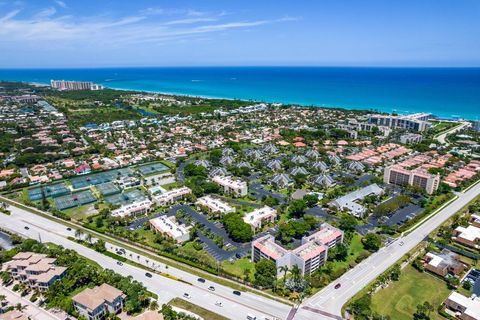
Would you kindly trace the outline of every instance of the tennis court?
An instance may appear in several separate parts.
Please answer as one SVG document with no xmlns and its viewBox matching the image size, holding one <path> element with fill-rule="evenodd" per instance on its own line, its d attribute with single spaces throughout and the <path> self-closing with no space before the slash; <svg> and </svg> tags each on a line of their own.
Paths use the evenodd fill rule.
<svg viewBox="0 0 480 320">
<path fill-rule="evenodd" d="M 56 184 L 55 184 L 44 186 L 33 188 L 28 190 L 28 195 L 30 200 L 32 201 L 36 201 L 40 200 L 44 198 L 53 197 L 57 197 L 69 194 L 70 190 L 68 189 L 64 183 L 58 183 Z"/>
<path fill-rule="evenodd" d="M 114 205 L 123 205 L 139 201 L 145 200 L 146 198 L 145 194 L 140 191 L 136 189 L 134 189 L 129 191 L 105 197 L 105 201 L 110 203 Z"/>
<path fill-rule="evenodd" d="M 59 210 L 63 210 L 95 202 L 97 200 L 91 191 L 87 190 L 83 191 L 69 195 L 58 197 L 54 199 L 55 207 Z"/>
<path fill-rule="evenodd" d="M 165 171 L 170 170 L 167 166 L 162 163 L 157 162 L 159 163 L 152 163 L 138 166 L 136 169 L 142 176 L 145 176 Z"/>
<path fill-rule="evenodd" d="M 107 196 L 119 193 L 121 192 L 120 188 L 113 183 L 109 182 L 108 183 L 104 183 L 97 185 L 96 186 L 96 187 L 100 193 L 104 196 Z"/>
<path fill-rule="evenodd" d="M 120 169 L 116 169 L 108 171 L 91 174 L 88 175 L 75 177 L 70 179 L 70 183 L 71 182 L 74 189 L 78 189 L 87 187 L 91 185 L 98 185 L 104 183 L 112 182 L 119 178 L 119 177 L 133 175 L 133 171 L 129 168 L 122 168 Z"/>
</svg>

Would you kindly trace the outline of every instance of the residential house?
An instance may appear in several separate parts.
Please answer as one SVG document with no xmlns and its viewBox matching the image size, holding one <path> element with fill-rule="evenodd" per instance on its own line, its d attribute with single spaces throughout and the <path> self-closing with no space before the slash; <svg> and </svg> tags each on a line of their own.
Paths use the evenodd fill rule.
<svg viewBox="0 0 480 320">
<path fill-rule="evenodd" d="M 115 288 L 105 283 L 92 289 L 87 288 L 73 297 L 74 306 L 80 315 L 90 320 L 98 320 L 102 319 L 109 314 L 117 314 L 121 312 L 123 308 L 126 296 L 122 291 Z"/>
</svg>

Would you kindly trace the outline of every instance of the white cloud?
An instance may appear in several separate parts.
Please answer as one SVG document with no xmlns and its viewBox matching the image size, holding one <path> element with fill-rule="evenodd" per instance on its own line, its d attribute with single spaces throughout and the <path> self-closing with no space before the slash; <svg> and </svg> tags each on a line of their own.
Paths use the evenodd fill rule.
<svg viewBox="0 0 480 320">
<path fill-rule="evenodd" d="M 35 18 L 38 19 L 47 18 L 52 16 L 55 15 L 56 11 L 57 10 L 53 7 L 49 7 L 42 10 L 35 15 Z"/>
<path fill-rule="evenodd" d="M 218 21 L 221 17 L 217 15 L 205 16 L 198 11 L 191 11 L 179 10 L 178 19 L 168 21 L 150 15 L 171 12 L 175 9 L 162 10 L 158 8 L 151 8 L 140 11 L 139 15 L 126 16 L 118 18 L 110 18 L 106 15 L 85 17 L 58 15 L 54 6 L 43 10 L 30 18 L 18 17 L 19 10 L 12 11 L 0 18 L 0 49 L 16 46 L 34 46 L 40 42 L 39 48 L 71 48 L 75 46 L 86 47 L 93 46 L 97 48 L 126 47 L 133 44 L 143 43 L 156 44 L 173 43 L 177 41 L 188 39 L 212 38 L 212 34 L 218 34 L 237 29 L 247 29 L 271 23 L 277 23 L 290 20 L 285 18 L 269 20 L 235 21 Z"/>
<path fill-rule="evenodd" d="M 65 9 L 66 7 L 67 9 L 67 6 L 65 2 L 60 0 L 55 0 L 54 2 L 60 7 Z"/>
<path fill-rule="evenodd" d="M 169 21 L 163 24 L 166 25 L 174 25 L 189 24 L 193 24 L 203 22 L 212 22 L 218 20 L 214 18 L 189 18 L 185 19 L 181 19 Z"/>
<path fill-rule="evenodd" d="M 8 13 L 4 16 L 0 18 L 0 23 L 6 22 L 10 20 L 16 16 L 20 11 L 21 10 L 14 10 Z"/>
</svg>

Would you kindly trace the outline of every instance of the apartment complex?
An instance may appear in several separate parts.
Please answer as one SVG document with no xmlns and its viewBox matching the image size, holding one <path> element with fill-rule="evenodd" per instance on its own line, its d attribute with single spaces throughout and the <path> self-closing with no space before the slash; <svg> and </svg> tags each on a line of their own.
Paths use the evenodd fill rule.
<svg viewBox="0 0 480 320">
<path fill-rule="evenodd" d="M 157 195 L 153 196 L 153 200 L 157 205 L 162 206 L 172 204 L 177 201 L 183 198 L 192 193 L 191 189 L 187 187 L 180 187 L 182 188 L 173 189 L 164 193 Z"/>
<path fill-rule="evenodd" d="M 170 238 L 174 240 L 178 243 L 182 243 L 190 239 L 190 234 L 189 232 L 190 228 L 184 225 L 177 222 L 175 216 L 168 217 L 164 215 L 153 219 L 149 220 L 152 230 L 157 233 L 161 234 L 166 237 Z"/>
<path fill-rule="evenodd" d="M 384 182 L 388 184 L 393 184 L 403 186 L 409 185 L 413 186 L 418 187 L 424 190 L 429 194 L 433 193 L 438 189 L 440 182 L 440 175 L 433 175 L 427 172 L 426 170 L 419 168 L 413 170 L 409 170 L 397 165 L 391 165 L 393 166 L 386 167 L 384 171 Z"/>
<path fill-rule="evenodd" d="M 459 275 L 464 270 L 465 266 L 461 263 L 457 254 L 446 249 L 445 249 L 440 253 L 428 252 L 424 258 L 425 263 L 424 267 L 427 270 L 443 277 L 444 277 L 448 274 Z"/>
<path fill-rule="evenodd" d="M 423 140 L 423 136 L 420 134 L 410 133 L 406 133 L 408 134 L 401 135 L 400 138 L 400 142 L 404 144 L 413 144 L 421 142 Z"/>
<path fill-rule="evenodd" d="M 111 213 L 112 217 L 124 218 L 130 216 L 139 214 L 143 214 L 149 212 L 153 204 L 150 200 L 146 199 L 145 200 L 139 201 L 124 205 L 119 208 L 112 211 Z"/>
<path fill-rule="evenodd" d="M 244 222 L 250 225 L 254 231 L 260 228 L 264 225 L 268 223 L 273 223 L 277 216 L 277 211 L 269 206 L 265 206 L 257 209 L 251 212 L 246 214 L 243 218 Z"/>
<path fill-rule="evenodd" d="M 275 262 L 278 269 L 284 265 L 291 269 L 295 264 L 300 268 L 302 275 L 312 273 L 326 262 L 328 253 L 328 249 L 338 244 L 343 242 L 343 232 L 340 230 L 324 222 L 317 232 L 309 236 L 302 238 L 302 244 L 294 250 L 287 250 L 275 242 L 275 238 L 271 235 L 267 235 L 259 238 L 252 242 L 252 261 L 256 262 L 262 259 L 269 259 Z"/>
<path fill-rule="evenodd" d="M 75 307 L 79 314 L 89 320 L 99 320 L 104 318 L 108 314 L 115 314 L 120 313 L 124 305 L 125 296 L 123 292 L 105 283 L 92 289 L 88 288 L 74 296 L 72 298 Z"/>
<path fill-rule="evenodd" d="M 414 114 L 401 116 L 387 115 L 371 115 L 367 121 L 378 126 L 384 126 L 392 128 L 414 130 L 412 131 L 422 132 L 427 130 L 431 127 L 431 123 L 427 121 L 432 115 L 429 113 L 418 113 Z"/>
<path fill-rule="evenodd" d="M 381 196 L 385 191 L 376 184 L 372 184 L 365 187 L 345 195 L 334 200 L 329 203 L 329 205 L 335 207 L 340 210 L 347 210 L 351 214 L 357 217 L 363 217 L 367 211 L 367 210 L 363 205 L 357 202 L 362 200 L 366 197 L 370 195 Z"/>
<path fill-rule="evenodd" d="M 76 81 L 56 80 L 51 80 L 51 87 L 55 89 L 62 90 L 99 90 L 104 88 L 100 85 L 96 85 L 89 81 Z"/>
<path fill-rule="evenodd" d="M 239 179 L 227 176 L 216 176 L 212 178 L 212 181 L 220 185 L 223 189 L 226 194 L 230 194 L 230 195 L 238 197 L 242 197 L 247 195 L 248 191 L 247 183 L 246 182 Z"/>
<path fill-rule="evenodd" d="M 3 267 L 2 270 L 10 273 L 13 279 L 22 283 L 33 289 L 36 289 L 40 291 L 45 291 L 56 281 L 62 279 L 66 272 L 67 268 L 54 265 L 56 259 L 47 257 L 45 254 L 40 254 L 29 252 L 20 252 L 13 257 L 11 261 L 7 262 Z"/>
<path fill-rule="evenodd" d="M 456 292 L 452 292 L 445 302 L 445 306 L 449 309 L 455 312 L 456 318 L 463 320 L 480 320 L 480 298 L 475 296 L 470 297 L 470 298 Z"/>
<path fill-rule="evenodd" d="M 218 214 L 223 215 L 231 212 L 235 212 L 235 208 L 231 206 L 227 203 L 217 198 L 211 196 L 211 195 L 207 195 L 197 199 L 196 204 L 196 206 L 200 209 L 205 210 L 210 213 L 213 214 Z"/>
</svg>

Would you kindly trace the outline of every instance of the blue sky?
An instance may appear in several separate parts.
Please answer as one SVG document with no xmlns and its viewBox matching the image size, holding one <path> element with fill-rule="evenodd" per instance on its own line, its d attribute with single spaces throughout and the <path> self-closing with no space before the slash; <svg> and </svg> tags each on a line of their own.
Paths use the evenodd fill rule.
<svg viewBox="0 0 480 320">
<path fill-rule="evenodd" d="M 304 0 L 246 0 L 242 1 L 230 0 L 157 1 L 149 0 L 56 0 L 14 1 L 0 0 L 0 67 L 99 67 L 122 66 L 305 65 L 328 66 L 480 66 L 480 1 L 476 0 Z"/>
</svg>

